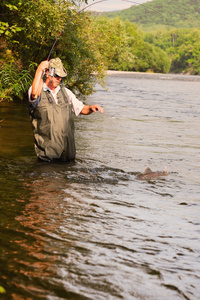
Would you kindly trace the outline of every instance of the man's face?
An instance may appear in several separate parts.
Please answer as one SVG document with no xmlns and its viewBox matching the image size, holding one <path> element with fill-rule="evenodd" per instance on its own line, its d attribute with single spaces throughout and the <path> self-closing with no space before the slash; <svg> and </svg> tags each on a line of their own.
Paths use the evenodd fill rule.
<svg viewBox="0 0 200 300">
<path fill-rule="evenodd" d="M 47 78 L 46 82 L 49 87 L 50 88 L 52 89 L 53 87 L 53 89 L 57 87 L 59 85 L 62 78 L 62 77 L 59 76 L 55 74 L 53 77 L 49 76 L 49 72 L 47 70 Z"/>
</svg>

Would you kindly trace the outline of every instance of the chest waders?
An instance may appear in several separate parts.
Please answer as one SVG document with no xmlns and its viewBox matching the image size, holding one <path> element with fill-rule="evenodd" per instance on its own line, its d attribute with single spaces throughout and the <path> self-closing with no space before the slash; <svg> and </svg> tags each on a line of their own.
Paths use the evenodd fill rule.
<svg viewBox="0 0 200 300">
<path fill-rule="evenodd" d="M 57 94 L 58 104 L 56 104 L 50 91 L 42 91 L 40 101 L 37 107 L 30 112 L 33 131 L 35 143 L 35 150 L 37 157 L 43 160 L 48 161 L 58 160 L 63 161 L 67 161 L 74 160 L 76 152 L 74 136 L 74 123 L 72 113 L 72 106 L 69 102 L 68 95 L 62 87 Z"/>
</svg>

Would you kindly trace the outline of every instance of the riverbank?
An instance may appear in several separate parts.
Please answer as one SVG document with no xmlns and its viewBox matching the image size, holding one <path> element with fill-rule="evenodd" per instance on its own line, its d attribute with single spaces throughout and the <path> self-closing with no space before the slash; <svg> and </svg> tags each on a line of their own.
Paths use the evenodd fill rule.
<svg viewBox="0 0 200 300">
<path fill-rule="evenodd" d="M 172 80 L 176 78 L 176 81 L 178 78 L 178 80 L 200 81 L 200 75 L 179 74 L 174 74 L 170 73 L 166 74 L 160 73 L 149 73 L 143 72 L 125 71 L 107 70 L 106 73 L 107 76 L 121 75 L 130 76 L 141 78 L 159 79 Z"/>
</svg>

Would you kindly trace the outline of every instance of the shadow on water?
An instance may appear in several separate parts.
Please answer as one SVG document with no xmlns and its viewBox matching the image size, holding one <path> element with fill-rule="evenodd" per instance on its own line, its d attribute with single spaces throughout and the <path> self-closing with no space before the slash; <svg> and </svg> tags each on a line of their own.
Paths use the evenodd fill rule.
<svg viewBox="0 0 200 300">
<path fill-rule="evenodd" d="M 34 155 L 33 144 L 33 137 L 31 129 L 31 125 L 29 121 L 28 108 L 27 104 L 15 103 L 4 103 L 0 103 L 0 155 L 4 157 L 9 157 L 11 158 L 32 156 Z"/>
</svg>

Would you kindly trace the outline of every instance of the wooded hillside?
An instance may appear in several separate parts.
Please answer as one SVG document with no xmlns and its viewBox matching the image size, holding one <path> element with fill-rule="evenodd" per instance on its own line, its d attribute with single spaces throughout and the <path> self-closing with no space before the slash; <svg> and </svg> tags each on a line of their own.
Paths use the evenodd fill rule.
<svg viewBox="0 0 200 300">
<path fill-rule="evenodd" d="M 144 30 L 150 30 L 160 28 L 173 28 L 171 27 L 180 28 L 189 28 L 200 27 L 200 0 L 153 0 L 153 1 L 138 5 L 133 4 L 132 8 L 126 9 L 116 12 L 103 13 L 103 15 L 109 17 L 109 18 L 120 17 L 124 20 L 128 20 L 131 22 L 135 23 Z"/>
</svg>

